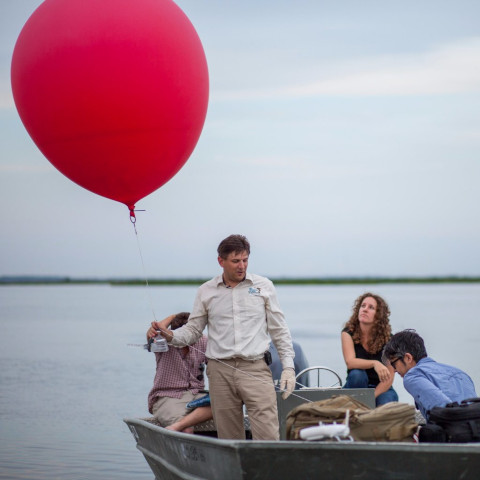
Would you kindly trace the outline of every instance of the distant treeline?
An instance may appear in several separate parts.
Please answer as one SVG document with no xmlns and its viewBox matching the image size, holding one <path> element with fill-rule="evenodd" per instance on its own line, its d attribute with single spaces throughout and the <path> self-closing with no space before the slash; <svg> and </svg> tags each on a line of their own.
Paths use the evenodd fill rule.
<svg viewBox="0 0 480 480">
<path fill-rule="evenodd" d="M 69 284 L 74 285 L 97 284 L 109 284 L 115 286 L 145 286 L 148 280 L 148 285 L 163 286 L 192 286 L 200 285 L 209 279 L 207 278 L 151 278 L 147 280 L 135 278 L 107 278 L 103 279 L 93 278 L 78 278 L 55 276 L 2 276 L 0 279 L 0 285 L 58 285 Z M 274 278 L 270 277 L 274 284 L 279 285 L 338 285 L 361 284 L 411 284 L 415 283 L 419 284 L 434 283 L 476 283 L 480 282 L 480 277 L 470 276 L 429 276 L 427 277 L 310 277 L 286 277 Z"/>
</svg>

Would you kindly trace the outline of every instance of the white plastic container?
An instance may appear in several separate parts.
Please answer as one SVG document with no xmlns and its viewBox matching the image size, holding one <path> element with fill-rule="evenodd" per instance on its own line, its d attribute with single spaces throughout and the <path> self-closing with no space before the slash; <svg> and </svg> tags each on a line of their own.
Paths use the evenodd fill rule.
<svg viewBox="0 0 480 480">
<path fill-rule="evenodd" d="M 156 353 L 167 352 L 169 348 L 166 339 L 161 336 L 162 335 L 157 335 L 152 342 L 150 351 Z"/>
</svg>

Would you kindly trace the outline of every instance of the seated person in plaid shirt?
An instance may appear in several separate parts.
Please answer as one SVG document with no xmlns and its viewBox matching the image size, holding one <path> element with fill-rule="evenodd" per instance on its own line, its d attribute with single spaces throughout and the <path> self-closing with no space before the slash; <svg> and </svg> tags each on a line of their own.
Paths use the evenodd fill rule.
<svg viewBox="0 0 480 480">
<path fill-rule="evenodd" d="M 171 430 L 182 431 L 188 433 L 193 433 L 193 426 L 213 418 L 210 406 L 199 407 L 187 414 L 186 407 L 187 403 L 201 398 L 206 394 L 198 392 L 204 389 L 204 371 L 206 358 L 205 354 L 207 343 L 207 336 L 202 336 L 196 343 L 191 346 L 177 348 L 170 346 L 168 352 L 155 353 L 156 365 L 156 372 L 152 389 L 148 397 L 148 407 L 149 411 L 163 427 Z M 147 332 L 147 340 L 156 336 L 159 329 L 169 327 L 174 330 L 186 324 L 190 313 L 183 312 L 178 314 L 169 316 L 160 322 L 152 322 L 151 326 Z"/>
</svg>

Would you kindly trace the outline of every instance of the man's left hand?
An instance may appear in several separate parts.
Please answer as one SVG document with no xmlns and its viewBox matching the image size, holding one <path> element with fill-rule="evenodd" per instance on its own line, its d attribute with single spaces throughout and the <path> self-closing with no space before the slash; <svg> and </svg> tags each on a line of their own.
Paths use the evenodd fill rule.
<svg viewBox="0 0 480 480">
<path fill-rule="evenodd" d="M 283 392 L 282 397 L 284 400 L 288 398 L 294 389 L 296 381 L 294 368 L 285 368 L 282 372 L 280 380 L 280 388 Z"/>
</svg>

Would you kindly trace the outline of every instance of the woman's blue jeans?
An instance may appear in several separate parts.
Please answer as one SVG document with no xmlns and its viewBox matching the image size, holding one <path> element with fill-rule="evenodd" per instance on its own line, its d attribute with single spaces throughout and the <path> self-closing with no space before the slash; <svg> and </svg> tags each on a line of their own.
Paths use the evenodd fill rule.
<svg viewBox="0 0 480 480">
<path fill-rule="evenodd" d="M 375 385 L 368 384 L 368 376 L 365 370 L 357 369 L 352 369 L 349 373 L 345 384 L 343 388 L 375 388 Z M 387 391 L 379 395 L 375 400 L 377 407 L 384 404 L 391 402 L 398 401 L 398 396 L 395 390 L 391 387 Z"/>
</svg>

